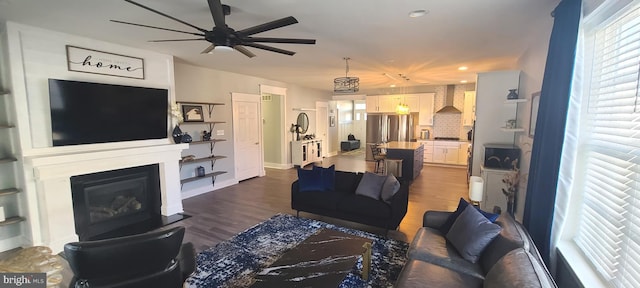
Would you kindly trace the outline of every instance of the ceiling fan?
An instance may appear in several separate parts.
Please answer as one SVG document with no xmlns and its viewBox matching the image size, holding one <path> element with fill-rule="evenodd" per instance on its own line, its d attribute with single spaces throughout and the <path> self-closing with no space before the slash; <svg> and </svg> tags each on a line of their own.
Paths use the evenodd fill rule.
<svg viewBox="0 0 640 288">
<path fill-rule="evenodd" d="M 261 44 L 258 43 L 314 44 L 316 40 L 312 39 L 277 38 L 261 37 L 252 37 L 252 35 L 271 30 L 298 23 L 297 19 L 292 16 L 287 17 L 240 30 L 235 30 L 229 27 L 225 23 L 225 15 L 230 15 L 230 7 L 226 5 L 222 5 L 220 0 L 207 0 L 214 23 L 214 27 L 210 30 L 206 30 L 131 0 L 125 0 L 125 1 L 155 13 L 173 20 L 198 30 L 200 32 L 191 32 L 165 28 L 116 20 L 109 20 L 118 23 L 162 30 L 200 36 L 201 38 L 158 40 L 151 40 L 148 42 L 159 42 L 192 41 L 205 40 L 212 44 L 200 53 L 208 53 L 213 50 L 228 50 L 235 49 L 249 58 L 257 56 L 243 46 L 246 46 L 292 56 L 295 52 Z"/>
</svg>

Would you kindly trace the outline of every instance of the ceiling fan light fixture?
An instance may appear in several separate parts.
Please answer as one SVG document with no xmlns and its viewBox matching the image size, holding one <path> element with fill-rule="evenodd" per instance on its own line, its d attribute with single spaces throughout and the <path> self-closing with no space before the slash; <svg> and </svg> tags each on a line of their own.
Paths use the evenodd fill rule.
<svg viewBox="0 0 640 288">
<path fill-rule="evenodd" d="M 346 68 L 345 77 L 339 77 L 334 79 L 334 93 L 354 93 L 359 91 L 359 77 L 348 77 L 349 68 L 348 63 L 349 57 L 344 57 L 346 64 Z"/>
<path fill-rule="evenodd" d="M 420 10 L 416 10 L 409 12 L 408 16 L 412 18 L 416 18 L 421 17 L 427 14 L 430 11 L 421 9 Z"/>
<path fill-rule="evenodd" d="M 214 51 L 226 52 L 230 52 L 234 50 L 232 47 L 222 45 L 218 45 L 213 49 L 214 50 L 208 53 L 212 53 Z"/>
</svg>

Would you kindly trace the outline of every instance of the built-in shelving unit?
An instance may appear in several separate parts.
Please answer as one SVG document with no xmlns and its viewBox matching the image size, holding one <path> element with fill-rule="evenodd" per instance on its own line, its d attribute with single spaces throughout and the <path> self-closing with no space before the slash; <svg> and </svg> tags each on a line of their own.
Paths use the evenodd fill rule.
<svg viewBox="0 0 640 288">
<path fill-rule="evenodd" d="M 26 217 L 19 215 L 23 210 L 20 206 L 20 195 L 21 190 L 16 183 L 6 182 L 0 183 L 0 196 L 4 205 L 7 212 L 6 218 L 0 222 L 0 242 L 3 250 L 19 247 L 21 243 L 12 239 L 21 234 L 21 228 L 15 226 L 26 221 Z M 11 144 L 12 138 L 17 136 L 9 130 L 15 128 L 15 125 L 11 124 L 11 114 L 7 115 L 3 114 L 3 123 L 0 123 L 0 130 L 3 134 L 0 145 L 7 153 L 0 157 L 0 173 L 15 176 L 18 160 L 11 150 Z M 4 113 L 8 113 L 9 101 L 10 91 L 6 90 L 0 88 L 0 113 Z"/>
<path fill-rule="evenodd" d="M 0 221 L 0 226 L 6 226 L 22 222 L 26 220 L 26 218 L 18 216 L 13 216 L 15 217 L 9 217 L 4 220 L 6 221 Z"/>
<path fill-rule="evenodd" d="M 508 99 L 504 101 L 505 106 L 506 105 L 513 105 L 515 110 L 514 113 L 514 119 L 517 120 L 518 116 L 518 104 L 522 103 L 526 103 L 529 99 L 520 98 L 518 99 Z M 516 127 L 512 128 L 506 127 L 500 127 L 501 131 L 506 132 L 516 133 L 519 132 L 523 132 L 526 130 L 522 127 L 517 126 L 522 123 L 516 123 Z M 514 134 L 514 139 L 515 139 L 515 135 Z M 514 141 L 515 144 L 515 140 Z"/>
<path fill-rule="evenodd" d="M 203 176 L 197 176 L 181 179 L 181 185 L 192 182 L 198 181 L 204 179 L 211 179 L 213 185 L 217 176 L 227 173 L 227 171 L 213 171 L 216 161 L 228 157 L 221 155 L 214 155 L 213 152 L 216 143 L 226 141 L 226 139 L 212 139 L 208 140 L 200 140 L 189 143 L 191 149 L 191 145 L 209 144 L 210 149 L 209 150 L 210 154 L 206 156 L 197 158 L 190 160 L 180 161 L 180 170 L 185 165 L 196 164 L 194 163 L 211 162 L 211 172 L 207 173 Z M 212 117 L 213 111 L 215 106 L 226 105 L 223 103 L 207 102 L 178 101 L 176 104 L 205 105 L 208 111 L 209 119 Z M 179 125 L 208 125 L 208 132 L 213 134 L 213 128 L 218 124 L 223 124 L 227 122 L 223 121 L 203 121 L 201 122 L 184 122 Z"/>
</svg>

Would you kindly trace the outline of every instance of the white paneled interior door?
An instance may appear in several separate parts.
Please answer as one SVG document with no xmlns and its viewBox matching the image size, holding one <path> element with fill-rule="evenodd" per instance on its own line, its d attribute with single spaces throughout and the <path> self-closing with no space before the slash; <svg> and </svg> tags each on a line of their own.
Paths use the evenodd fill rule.
<svg viewBox="0 0 640 288">
<path fill-rule="evenodd" d="M 232 93 L 233 119 L 234 142 L 235 174 L 236 180 L 240 181 L 254 177 L 265 175 L 263 167 L 262 145 L 261 142 L 262 137 L 261 120 L 261 99 L 260 95 L 236 93 Z"/>
<path fill-rule="evenodd" d="M 328 147 L 328 120 L 329 122 L 328 115 L 328 102 L 316 102 L 316 137 L 320 139 L 327 146 L 322 150 L 322 157 L 325 157 L 327 152 L 325 151 L 331 151 L 330 149 L 334 147 Z"/>
</svg>

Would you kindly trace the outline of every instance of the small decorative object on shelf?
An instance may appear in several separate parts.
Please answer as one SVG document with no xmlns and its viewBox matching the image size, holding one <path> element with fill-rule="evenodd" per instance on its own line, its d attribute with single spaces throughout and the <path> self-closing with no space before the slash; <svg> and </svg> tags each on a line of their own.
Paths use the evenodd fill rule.
<svg viewBox="0 0 640 288">
<path fill-rule="evenodd" d="M 211 140 L 211 132 L 210 132 L 206 130 L 205 129 L 202 133 L 202 139 L 203 141 L 207 141 Z"/>
<path fill-rule="evenodd" d="M 204 122 L 204 118 L 202 105 L 189 105 L 183 104 L 182 107 L 184 122 Z"/>
<path fill-rule="evenodd" d="M 507 95 L 507 99 L 510 100 L 514 99 L 518 99 L 517 89 L 509 89 L 509 94 Z"/>
<path fill-rule="evenodd" d="M 202 166 L 198 166 L 196 169 L 196 175 L 199 177 L 204 177 L 205 175 L 205 168 Z"/>
<path fill-rule="evenodd" d="M 187 162 L 196 160 L 196 156 L 194 155 L 186 155 L 188 156 L 184 156 L 181 158 L 182 162 Z"/>
<path fill-rule="evenodd" d="M 516 121 L 515 119 L 511 119 L 506 121 L 506 128 L 511 129 L 516 128 Z"/>
<path fill-rule="evenodd" d="M 175 144 L 177 144 L 182 143 L 182 139 L 183 133 L 179 126 L 177 124 L 172 131 L 172 136 Z"/>
<path fill-rule="evenodd" d="M 184 143 L 191 143 L 193 139 L 192 138 L 187 132 L 184 132 L 183 136 L 182 134 L 181 142 Z"/>
</svg>

